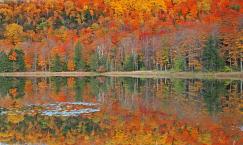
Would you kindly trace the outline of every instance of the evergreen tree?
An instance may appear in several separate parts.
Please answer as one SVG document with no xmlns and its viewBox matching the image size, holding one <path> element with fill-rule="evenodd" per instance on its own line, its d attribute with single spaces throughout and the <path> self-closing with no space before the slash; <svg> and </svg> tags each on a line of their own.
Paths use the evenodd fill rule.
<svg viewBox="0 0 243 145">
<path fill-rule="evenodd" d="M 12 66 L 9 60 L 7 55 L 3 52 L 0 52 L 0 72 L 10 72 L 12 70 Z"/>
<path fill-rule="evenodd" d="M 181 57 L 179 57 L 175 59 L 174 65 L 173 69 L 176 71 L 185 71 L 185 67 L 186 63 L 185 58 Z"/>
<path fill-rule="evenodd" d="M 22 50 L 18 49 L 16 49 L 17 57 L 17 71 L 25 71 L 25 67 L 24 56 L 24 52 Z"/>
<path fill-rule="evenodd" d="M 60 56 L 57 54 L 56 54 L 52 63 L 51 67 L 51 71 L 56 72 L 60 72 L 64 70 L 64 67 L 61 60 Z"/>
<path fill-rule="evenodd" d="M 224 62 L 222 58 L 221 58 L 219 54 L 218 43 L 217 39 L 214 37 L 210 36 L 208 40 L 204 49 L 202 57 L 203 65 L 203 69 L 206 71 L 218 71 L 222 70 L 224 66 Z"/>
<path fill-rule="evenodd" d="M 145 66 L 143 61 L 140 55 L 138 55 L 135 53 L 130 55 L 129 55 L 125 61 L 124 66 L 124 70 L 127 71 L 133 71 L 143 69 Z"/>
<path fill-rule="evenodd" d="M 134 71 L 135 70 L 134 65 L 134 59 L 133 55 L 131 55 L 128 57 L 127 58 L 124 65 L 124 70 L 127 71 Z"/>
<path fill-rule="evenodd" d="M 14 58 L 9 60 L 10 62 L 10 68 L 9 66 L 10 71 L 17 71 L 21 72 L 25 71 L 25 67 L 24 56 L 24 52 L 20 49 L 13 49 L 9 52 L 8 56 L 8 60 L 10 58 Z"/>
<path fill-rule="evenodd" d="M 85 65 L 84 66 L 84 62 L 82 58 L 82 46 L 79 40 L 75 47 L 74 62 L 76 70 L 82 70 L 83 69 Z"/>
</svg>

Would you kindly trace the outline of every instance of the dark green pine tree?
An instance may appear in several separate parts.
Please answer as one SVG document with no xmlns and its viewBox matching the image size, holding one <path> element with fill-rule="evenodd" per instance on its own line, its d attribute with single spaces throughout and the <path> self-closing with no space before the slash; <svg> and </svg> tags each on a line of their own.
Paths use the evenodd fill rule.
<svg viewBox="0 0 243 145">
<path fill-rule="evenodd" d="M 24 52 L 20 49 L 12 49 L 9 53 L 9 55 L 13 53 L 14 51 L 16 54 L 16 60 L 12 61 L 10 61 L 10 65 L 9 70 L 12 71 L 16 71 L 21 72 L 25 71 L 25 67 L 24 56 Z"/>
<path fill-rule="evenodd" d="M 206 43 L 206 45 L 204 49 L 202 57 L 203 67 L 204 71 L 219 71 L 223 69 L 225 64 L 224 65 L 224 60 L 220 57 L 219 52 L 218 46 L 218 42 L 217 38 L 216 38 L 212 36 L 211 35 Z"/>
<path fill-rule="evenodd" d="M 0 52 L 0 72 L 8 72 L 12 71 L 12 67 L 11 63 L 8 58 L 8 57 L 4 52 Z"/>
<path fill-rule="evenodd" d="M 75 67 L 76 70 L 80 70 L 84 69 L 84 62 L 82 58 L 82 46 L 80 42 L 79 40 L 75 47 L 74 61 Z"/>
<path fill-rule="evenodd" d="M 18 71 L 25 71 L 25 66 L 24 57 L 24 53 L 21 49 L 17 49 L 15 50 L 17 54 L 17 65 L 18 69 L 17 67 Z"/>
<path fill-rule="evenodd" d="M 128 56 L 125 62 L 124 66 L 124 70 L 127 71 L 134 71 L 135 70 L 134 67 L 134 59 L 133 55 L 129 55 L 131 56 Z"/>
<path fill-rule="evenodd" d="M 184 57 L 183 56 L 179 56 L 175 59 L 173 68 L 174 70 L 179 72 L 180 71 L 185 71 L 186 70 L 185 65 L 186 67 L 186 61 Z"/>
<path fill-rule="evenodd" d="M 54 72 L 59 72 L 63 71 L 64 67 L 63 69 L 63 65 L 60 57 L 58 54 L 56 54 L 52 63 L 51 67 L 51 71 Z"/>
</svg>

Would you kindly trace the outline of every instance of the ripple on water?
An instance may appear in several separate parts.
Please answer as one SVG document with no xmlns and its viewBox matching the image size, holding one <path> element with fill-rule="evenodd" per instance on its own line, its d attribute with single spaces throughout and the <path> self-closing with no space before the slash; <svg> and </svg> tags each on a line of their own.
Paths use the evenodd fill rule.
<svg viewBox="0 0 243 145">
<path fill-rule="evenodd" d="M 93 113 L 101 111 L 100 110 L 97 103 L 83 102 L 61 102 L 61 103 L 43 104 L 36 104 L 28 105 L 27 107 L 21 108 L 17 111 L 19 111 L 25 114 L 34 114 L 34 112 L 37 112 L 42 115 L 47 116 L 78 116 L 82 114 L 86 114 Z M 4 114 L 10 112 L 14 111 L 13 110 L 9 110 L 7 111 L 3 110 L 5 111 L 0 111 L 0 114 Z M 21 110 L 23 111 L 20 111 Z"/>
<path fill-rule="evenodd" d="M 65 111 L 55 110 L 47 110 L 42 112 L 42 115 L 51 116 L 77 116 L 83 114 L 98 112 L 100 111 L 100 109 L 87 108 L 85 109 L 74 110 L 68 111 L 63 110 Z"/>
</svg>

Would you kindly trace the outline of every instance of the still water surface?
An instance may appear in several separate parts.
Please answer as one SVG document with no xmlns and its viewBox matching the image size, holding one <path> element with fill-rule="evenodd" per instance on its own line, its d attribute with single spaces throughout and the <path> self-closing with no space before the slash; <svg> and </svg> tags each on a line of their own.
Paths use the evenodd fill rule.
<svg viewBox="0 0 243 145">
<path fill-rule="evenodd" d="M 152 79 L 130 78 L 94 77 L 79 77 L 81 78 L 67 77 L 31 78 L 6 78 L 0 77 L 0 144 L 51 144 L 55 145 L 70 144 L 76 145 L 87 144 L 98 145 L 102 144 L 113 145 L 184 145 L 239 145 L 243 143 L 243 81 L 184 79 Z"/>
</svg>

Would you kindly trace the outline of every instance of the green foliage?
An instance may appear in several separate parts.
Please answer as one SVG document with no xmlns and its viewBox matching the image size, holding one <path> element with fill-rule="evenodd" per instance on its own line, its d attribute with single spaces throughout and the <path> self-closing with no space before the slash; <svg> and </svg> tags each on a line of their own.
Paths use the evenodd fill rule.
<svg viewBox="0 0 243 145">
<path fill-rule="evenodd" d="M 124 70 L 127 71 L 143 70 L 145 69 L 144 63 L 141 56 L 136 54 L 137 53 L 133 54 L 132 54 L 127 57 L 124 64 Z"/>
<path fill-rule="evenodd" d="M 125 61 L 124 68 L 125 71 L 134 71 L 135 70 L 135 66 L 134 63 L 135 65 L 134 56 L 133 55 L 129 55 Z"/>
<path fill-rule="evenodd" d="M 17 57 L 17 67 L 18 65 L 17 71 L 25 71 L 24 55 L 24 52 L 22 50 L 18 49 L 16 49 Z"/>
<path fill-rule="evenodd" d="M 85 83 L 85 80 L 82 78 L 77 78 L 75 81 L 75 87 L 74 85 L 75 89 L 75 100 L 78 101 L 83 101 L 83 97 L 81 96 L 83 96 L 83 92 Z"/>
<path fill-rule="evenodd" d="M 25 71 L 25 67 L 24 56 L 24 52 L 20 49 L 12 49 L 9 53 L 8 58 L 11 54 L 16 53 L 16 60 L 10 60 L 11 65 L 10 66 L 9 70 L 12 71 L 17 72 L 21 72 Z"/>
<path fill-rule="evenodd" d="M 11 66 L 12 66 L 10 61 L 9 61 L 8 57 L 4 52 L 0 52 L 0 72 L 10 72 L 12 70 Z"/>
<path fill-rule="evenodd" d="M 98 57 L 97 53 L 95 53 L 91 55 L 90 67 L 91 71 L 96 71 L 96 69 L 97 69 L 99 65 L 98 64 Z"/>
<path fill-rule="evenodd" d="M 183 57 L 179 57 L 175 59 L 173 70 L 176 71 L 185 71 L 186 62 L 184 58 Z"/>
<path fill-rule="evenodd" d="M 96 52 L 91 55 L 90 66 L 91 71 L 106 71 L 107 69 L 106 70 L 107 66 L 106 68 L 107 64 L 107 59 L 102 55 L 100 55 Z M 99 70 L 102 69 L 104 70 Z"/>
<path fill-rule="evenodd" d="M 18 65 L 17 71 L 25 71 L 25 67 L 24 56 L 24 52 L 22 50 L 18 49 L 16 49 L 17 57 L 17 67 Z"/>
<path fill-rule="evenodd" d="M 79 40 L 75 47 L 74 60 L 75 68 L 76 70 L 80 70 L 84 69 L 85 64 L 84 63 L 83 59 L 82 58 L 82 46 L 80 42 Z"/>
<path fill-rule="evenodd" d="M 84 15 L 85 21 L 89 21 L 92 20 L 92 17 L 89 9 L 87 9 L 86 11 L 85 9 Z"/>
<path fill-rule="evenodd" d="M 224 63 L 223 59 L 220 56 L 218 50 L 219 52 L 218 47 L 218 40 L 214 37 L 210 36 L 208 40 L 204 49 L 202 57 L 203 65 L 203 69 L 206 71 L 219 71 L 223 69 L 225 64 Z"/>
<path fill-rule="evenodd" d="M 40 30 L 44 30 L 48 27 L 48 23 L 45 21 L 43 21 L 35 27 L 37 28 L 35 29 Z"/>
<path fill-rule="evenodd" d="M 53 83 L 53 85 L 55 88 L 55 92 L 58 93 L 60 92 L 63 87 L 67 85 L 67 78 L 63 77 L 51 77 L 51 83 Z"/>
<path fill-rule="evenodd" d="M 109 82 L 108 81 L 107 82 L 108 78 L 102 77 L 98 77 L 96 78 L 90 78 L 89 81 L 90 86 L 92 95 L 95 96 L 97 96 L 98 97 L 100 93 L 108 91 L 108 90 L 110 86 Z"/>
<path fill-rule="evenodd" d="M 53 61 L 52 62 L 51 67 L 51 71 L 54 72 L 61 72 L 66 70 L 66 65 L 63 61 L 62 63 L 60 56 L 57 54 L 56 54 Z"/>
<path fill-rule="evenodd" d="M 174 81 L 173 79 L 173 84 L 175 92 L 179 94 L 183 94 L 184 93 L 186 89 L 185 88 L 185 84 L 184 80 L 179 79 L 175 79 Z"/>
<path fill-rule="evenodd" d="M 144 62 L 143 61 L 142 56 L 138 55 L 137 56 L 137 66 L 136 70 L 144 70 L 145 68 Z"/>
<path fill-rule="evenodd" d="M 206 80 L 204 81 L 203 82 L 203 86 L 202 93 L 201 93 L 204 98 L 204 100 L 208 109 L 209 113 L 211 113 L 211 114 L 219 112 L 222 108 L 221 107 L 221 102 L 220 98 L 222 94 L 223 95 L 226 94 L 225 89 L 226 91 L 225 87 L 224 82 L 216 80 L 212 81 Z"/>
<path fill-rule="evenodd" d="M 239 6 L 241 5 L 234 4 L 236 5 L 231 5 L 230 7 L 231 9 L 239 12 L 241 7 Z"/>
<path fill-rule="evenodd" d="M 24 96 L 25 94 L 24 87 L 25 89 L 25 79 L 21 78 L 16 79 L 16 78 L 0 77 L 0 97 L 2 97 L 6 96 L 9 92 L 10 89 L 12 89 L 16 88 L 17 92 L 15 97 L 14 95 L 15 98 L 20 98 Z"/>
<path fill-rule="evenodd" d="M 224 66 L 223 72 L 232 72 L 234 70 L 228 66 Z"/>
<path fill-rule="evenodd" d="M 169 48 L 168 47 L 164 47 L 162 50 L 162 61 L 164 65 L 168 65 L 169 63 Z"/>
<path fill-rule="evenodd" d="M 62 26 L 64 26 L 64 22 L 65 23 L 63 19 L 58 18 L 57 17 L 54 21 L 53 25 L 54 29 L 58 29 Z"/>
</svg>

